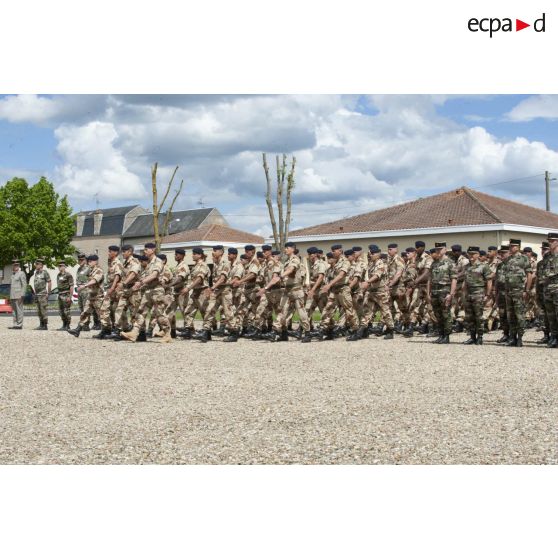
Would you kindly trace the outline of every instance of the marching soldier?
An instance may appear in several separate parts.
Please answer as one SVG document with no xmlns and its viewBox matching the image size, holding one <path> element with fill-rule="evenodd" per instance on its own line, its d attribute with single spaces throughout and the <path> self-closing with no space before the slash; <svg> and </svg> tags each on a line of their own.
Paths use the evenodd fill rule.
<svg viewBox="0 0 558 558">
<path fill-rule="evenodd" d="M 350 285 L 353 302 L 353 306 L 360 321 L 362 316 L 364 295 L 360 287 L 361 283 L 366 279 L 367 262 L 363 255 L 362 247 L 358 246 L 354 246 L 352 249 L 354 254 L 353 268 L 352 272 Z"/>
<path fill-rule="evenodd" d="M 192 257 L 194 261 L 194 266 L 191 272 L 191 280 L 189 284 L 181 290 L 181 294 L 190 296 L 184 312 L 185 318 L 185 329 L 180 336 L 185 339 L 192 338 L 195 332 L 194 323 L 194 319 L 198 310 L 204 318 L 209 294 L 209 280 L 210 272 L 209 268 L 205 262 L 205 255 L 204 250 L 200 247 L 196 247 L 192 249 Z M 206 340 L 211 340 L 211 333 L 209 333 Z"/>
<path fill-rule="evenodd" d="M 404 333 L 408 336 L 412 336 L 413 330 L 413 326 L 411 322 L 411 314 L 414 286 L 417 278 L 416 259 L 416 249 L 413 247 L 408 247 L 405 251 L 407 255 L 405 262 L 405 267 L 400 279 L 400 284 L 403 288 L 403 293 L 399 299 L 398 305 L 401 313 L 400 332 Z"/>
<path fill-rule="evenodd" d="M 362 283 L 362 289 L 365 294 L 363 305 L 363 316 L 359 328 L 357 332 L 347 337 L 347 341 L 355 341 L 369 337 L 368 327 L 373 322 L 375 314 L 379 309 L 382 321 L 386 326 L 384 339 L 393 339 L 394 324 L 390 308 L 390 301 L 388 287 L 388 271 L 386 263 L 380 256 L 381 250 L 377 245 L 371 244 L 369 247 L 369 261 L 367 273 L 368 279 Z"/>
<path fill-rule="evenodd" d="M 525 303 L 527 299 L 527 294 L 531 287 L 532 277 L 531 265 L 527 257 L 520 253 L 521 240 L 517 239 L 510 239 L 509 243 L 510 249 L 510 255 L 506 261 L 505 270 L 505 285 L 506 307 L 510 328 L 510 339 L 505 346 L 514 346 L 523 347 L 522 339 L 525 329 Z"/>
<path fill-rule="evenodd" d="M 181 293 L 182 289 L 187 285 L 190 275 L 190 270 L 185 260 L 185 250 L 181 248 L 177 248 L 175 251 L 175 259 L 177 266 L 174 272 L 174 275 L 170 283 L 172 298 L 171 304 L 167 310 L 167 315 L 170 321 L 171 329 L 171 336 L 174 329 L 176 336 L 176 311 L 179 310 L 185 317 L 185 309 L 187 305 L 187 295 Z"/>
<path fill-rule="evenodd" d="M 57 331 L 66 331 L 70 329 L 71 317 L 71 310 L 74 281 L 73 276 L 67 271 L 66 262 L 62 260 L 58 262 L 59 272 L 57 276 L 58 298 L 59 313 L 62 320 L 62 326 Z"/>
<path fill-rule="evenodd" d="M 36 298 L 37 307 L 40 324 L 35 330 L 48 330 L 48 299 L 51 289 L 51 281 L 49 273 L 44 267 L 44 260 L 39 258 L 35 261 L 34 291 Z"/>
<path fill-rule="evenodd" d="M 393 317 L 396 322 L 399 322 L 402 311 L 401 305 L 405 304 L 404 298 L 405 292 L 404 286 L 400 282 L 405 266 L 403 259 L 398 253 L 398 246 L 395 242 L 388 245 L 388 258 L 387 262 L 388 274 L 388 288 L 390 293 L 391 303 L 391 312 Z"/>
<path fill-rule="evenodd" d="M 173 323 L 168 309 L 173 305 L 174 296 L 173 298 L 173 288 L 171 285 L 173 278 L 173 273 L 168 264 L 166 254 L 161 253 L 156 255 L 163 263 L 163 270 L 161 274 L 161 285 L 164 290 L 165 309 L 164 311 L 169 321 L 171 338 L 176 338 L 176 333 L 175 322 Z M 156 323 L 156 316 L 152 313 L 147 334 L 148 337 L 153 337 L 153 333 Z M 163 337 L 163 333 L 161 329 L 154 335 L 158 337 Z"/>
<path fill-rule="evenodd" d="M 13 325 L 7 329 L 21 330 L 23 326 L 24 312 L 24 298 L 27 287 L 27 281 L 25 273 L 21 270 L 19 260 L 16 259 L 12 261 L 12 272 L 10 288 L 10 306 L 12 307 L 13 315 Z"/>
<path fill-rule="evenodd" d="M 465 309 L 465 318 L 470 337 L 464 344 L 469 345 L 482 345 L 484 328 L 483 317 L 483 308 L 485 303 L 488 299 L 492 288 L 492 273 L 487 263 L 480 261 L 479 247 L 469 247 L 467 252 L 471 263 L 465 268 L 463 297 Z"/>
<path fill-rule="evenodd" d="M 120 340 L 122 331 L 126 331 L 128 326 L 127 312 L 130 316 L 130 322 L 134 323 L 141 302 L 142 292 L 133 289 L 134 284 L 139 280 L 142 269 L 139 259 L 133 255 L 133 245 L 122 245 L 122 253 L 123 259 L 121 280 L 118 284 L 117 288 L 118 292 L 118 301 L 115 313 L 115 329 L 110 337 L 111 339 Z"/>
<path fill-rule="evenodd" d="M 429 288 L 428 281 L 430 277 L 430 269 L 433 262 L 433 258 L 425 249 L 425 241 L 415 241 L 415 248 L 416 252 L 415 259 L 415 264 L 417 275 L 416 279 L 411 286 L 414 288 L 414 298 L 411 310 L 410 327 L 403 333 L 407 337 L 412 336 L 415 325 L 420 322 L 421 326 L 420 333 L 426 334 L 428 331 L 428 325 L 433 323 L 434 320 L 431 302 L 429 296 Z"/>
<path fill-rule="evenodd" d="M 76 274 L 76 284 L 78 288 L 78 303 L 80 315 L 83 313 L 88 297 L 88 293 L 87 289 L 79 290 L 79 287 L 85 284 L 89 281 L 89 277 L 91 269 L 87 264 L 86 255 L 80 252 L 77 257 L 79 265 Z M 83 326 L 82 331 L 89 331 L 90 327 L 89 322 Z M 94 313 L 94 321 L 99 318 Z"/>
<path fill-rule="evenodd" d="M 550 252 L 550 243 L 544 240 L 541 247 L 542 259 L 537 263 L 536 272 L 536 290 L 537 302 L 541 310 L 543 325 L 543 338 L 536 343 L 539 344 L 547 344 L 550 340 L 550 327 L 549 320 L 545 305 L 544 296 L 545 267 L 549 260 L 551 255 Z"/>
<path fill-rule="evenodd" d="M 558 232 L 550 232 L 548 236 L 550 255 L 544 267 L 544 298 L 546 313 L 548 317 L 550 330 L 550 338 L 548 343 L 548 347 L 553 348 L 558 348 Z"/>
<path fill-rule="evenodd" d="M 99 312 L 99 316 L 101 321 L 101 330 L 99 334 L 92 337 L 103 340 L 115 333 L 116 323 L 114 319 L 116 308 L 118 304 L 118 292 L 117 288 L 122 276 L 122 264 L 119 259 L 120 247 L 113 245 L 108 247 L 108 268 L 106 276 L 105 293 Z"/>
<path fill-rule="evenodd" d="M 98 265 L 98 256 L 94 254 L 87 257 L 87 263 L 91 269 L 88 282 L 78 287 L 78 293 L 83 290 L 87 289 L 88 297 L 83 311 L 80 316 L 78 327 L 67 331 L 72 335 L 78 338 L 84 326 L 88 323 L 93 310 L 96 309 L 99 313 L 103 299 L 103 294 L 102 287 L 104 279 L 104 274 L 102 270 Z"/>
<path fill-rule="evenodd" d="M 321 287 L 325 284 L 328 265 L 325 261 L 319 258 L 318 249 L 314 247 L 309 247 L 307 251 L 311 268 L 310 269 L 310 284 L 307 292 L 306 309 L 308 314 L 311 327 L 313 330 L 312 317 L 317 307 L 322 315 L 327 301 L 327 297 L 320 293 Z"/>
<path fill-rule="evenodd" d="M 243 296 L 243 287 L 239 285 L 239 281 L 243 276 L 245 271 L 242 259 L 242 256 L 238 257 L 238 248 L 231 247 L 227 249 L 228 257 L 231 269 L 229 275 L 229 283 L 231 287 L 233 305 L 236 313 L 242 302 Z M 238 321 L 238 314 L 237 317 L 237 326 L 239 329 L 241 325 Z"/>
<path fill-rule="evenodd" d="M 455 296 L 457 287 L 457 276 L 456 265 L 446 254 L 447 247 L 445 242 L 436 242 L 434 251 L 431 254 L 433 262 L 430 268 L 431 281 L 430 282 L 430 296 L 434 313 L 437 321 L 439 337 L 433 342 L 439 344 L 448 344 L 450 335 L 452 331 L 451 308 L 452 301 Z"/>
<path fill-rule="evenodd" d="M 245 263 L 245 273 L 241 279 L 234 280 L 232 284 L 233 288 L 241 287 L 244 289 L 243 296 L 239 307 L 237 307 L 239 325 L 242 329 L 240 334 L 245 334 L 248 330 L 250 315 L 256 310 L 258 302 L 256 295 L 256 282 L 260 269 L 260 265 L 255 255 L 255 246 L 246 244 L 244 257 L 241 256 Z"/>
</svg>

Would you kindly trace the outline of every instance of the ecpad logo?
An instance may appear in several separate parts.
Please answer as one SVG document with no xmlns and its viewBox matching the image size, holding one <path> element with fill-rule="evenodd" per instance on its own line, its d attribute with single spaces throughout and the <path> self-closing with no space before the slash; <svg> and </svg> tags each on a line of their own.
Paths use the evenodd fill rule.
<svg viewBox="0 0 558 558">
<path fill-rule="evenodd" d="M 471 18 L 468 22 L 468 29 L 472 32 L 488 32 L 491 39 L 493 34 L 500 31 L 503 32 L 510 32 L 514 31 L 512 22 L 512 18 L 484 18 L 480 19 L 476 18 Z M 545 32 L 545 13 L 543 13 L 541 17 L 535 20 L 532 26 L 535 32 Z M 520 31 L 528 27 L 532 25 L 519 19 L 515 19 L 515 31 Z"/>
</svg>

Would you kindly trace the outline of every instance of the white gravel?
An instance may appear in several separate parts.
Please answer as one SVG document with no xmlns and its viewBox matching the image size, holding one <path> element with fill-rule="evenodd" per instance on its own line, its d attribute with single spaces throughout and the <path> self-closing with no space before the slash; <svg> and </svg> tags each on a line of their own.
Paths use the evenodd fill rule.
<svg viewBox="0 0 558 558">
<path fill-rule="evenodd" d="M 244 464 L 250 463 L 271 464 L 303 463 L 320 464 L 558 464 L 558 352 L 533 344 L 542 334 L 529 331 L 524 349 L 506 348 L 494 344 L 498 334 L 487 335 L 484 347 L 461 346 L 466 335 L 452 335 L 453 345 L 438 347 L 422 336 L 391 341 L 375 338 L 351 344 L 342 339 L 331 342 L 304 344 L 292 340 L 287 344 L 241 340 L 237 343 L 178 341 L 166 345 L 153 341 L 138 344 L 92 340 L 93 331 L 75 339 L 66 333 L 52 331 L 60 325 L 58 317 L 50 317 L 49 332 L 33 331 L 38 318 L 27 317 L 22 331 L 7 330 L 12 318 L 0 317 L 0 329 L 3 363 L 0 374 L 0 463 L 129 464 L 149 463 Z"/>
</svg>

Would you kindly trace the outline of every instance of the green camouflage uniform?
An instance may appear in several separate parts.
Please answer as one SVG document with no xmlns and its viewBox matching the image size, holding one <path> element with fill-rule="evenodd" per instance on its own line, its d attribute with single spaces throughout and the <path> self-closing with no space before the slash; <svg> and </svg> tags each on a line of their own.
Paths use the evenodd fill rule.
<svg viewBox="0 0 558 558">
<path fill-rule="evenodd" d="M 500 260 L 497 266 L 494 280 L 496 284 L 496 289 L 497 293 L 495 302 L 497 306 L 500 325 L 503 331 L 504 336 L 509 335 L 510 330 L 506 305 L 505 288 L 506 260 Z"/>
<path fill-rule="evenodd" d="M 509 321 L 510 333 L 513 336 L 518 335 L 522 336 L 525 330 L 525 304 L 523 296 L 525 288 L 525 282 L 527 275 L 531 270 L 531 264 L 528 258 L 524 254 L 517 253 L 507 258 L 505 266 L 505 293 L 507 317 Z"/>
<path fill-rule="evenodd" d="M 432 306 L 438 325 L 440 335 L 449 336 L 452 332 L 451 303 L 448 307 L 445 302 L 446 297 L 450 294 L 452 280 L 457 278 L 457 271 L 455 263 L 449 257 L 446 256 L 433 262 L 430 269 L 431 273 L 431 292 Z"/>
<path fill-rule="evenodd" d="M 478 259 L 476 263 L 472 263 L 465 268 L 464 285 L 466 289 L 464 297 L 465 321 L 466 326 L 471 335 L 476 334 L 482 336 L 484 329 L 483 317 L 484 305 L 484 298 L 486 290 L 486 285 L 492 274 L 490 267 L 487 263 L 482 263 Z"/>
<path fill-rule="evenodd" d="M 549 251 L 538 261 L 536 269 L 536 294 L 537 302 L 541 310 L 544 326 L 544 331 L 548 334 L 550 331 L 550 324 L 545 301 L 545 287 L 544 280 L 545 282 L 546 265 L 550 262 L 551 254 Z"/>
<path fill-rule="evenodd" d="M 88 283 L 91 272 L 91 268 L 86 264 L 78 267 L 76 274 L 76 283 L 77 287 L 79 287 L 87 283 Z M 88 297 L 88 289 L 82 289 L 78 294 L 78 302 L 80 314 L 83 313 Z M 94 315 L 95 324 L 97 322 Z"/>
<path fill-rule="evenodd" d="M 47 283 L 51 280 L 48 272 L 44 268 L 40 271 L 35 271 L 34 280 L 34 290 L 36 298 L 39 320 L 41 325 L 47 325 L 48 321 L 48 300 Z"/>
<path fill-rule="evenodd" d="M 553 337 L 558 337 L 558 254 L 550 254 L 544 267 L 544 303 L 547 317 L 549 322 L 550 332 Z"/>
<path fill-rule="evenodd" d="M 71 320 L 71 309 L 74 280 L 72 275 L 67 271 L 57 273 L 58 299 L 59 312 L 64 326 L 69 328 Z"/>
</svg>

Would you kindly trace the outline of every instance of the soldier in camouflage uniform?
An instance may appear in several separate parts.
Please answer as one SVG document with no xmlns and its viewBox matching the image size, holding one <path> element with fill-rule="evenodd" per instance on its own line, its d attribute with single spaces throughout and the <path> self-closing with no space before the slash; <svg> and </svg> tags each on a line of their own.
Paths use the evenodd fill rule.
<svg viewBox="0 0 558 558">
<path fill-rule="evenodd" d="M 326 284 L 326 275 L 329 267 L 327 263 L 319 257 L 317 247 L 311 247 L 307 249 L 310 266 L 310 282 L 308 290 L 306 294 L 306 310 L 308 314 L 312 331 L 313 327 L 312 317 L 317 308 L 322 313 L 327 303 L 327 297 L 320 293 L 321 287 Z"/>
<path fill-rule="evenodd" d="M 49 273 L 44 267 L 44 259 L 36 259 L 35 266 L 34 285 L 33 289 L 35 294 L 39 319 L 40 323 L 36 330 L 48 330 L 48 299 L 51 289 L 51 281 Z"/>
<path fill-rule="evenodd" d="M 380 311 L 382 320 L 386 327 L 384 339 L 393 339 L 394 324 L 390 309 L 390 303 L 388 287 L 388 270 L 385 261 L 380 257 L 381 251 L 377 245 L 371 244 L 369 247 L 369 262 L 366 275 L 368 279 L 362 283 L 362 289 L 364 293 L 363 314 L 360 326 L 357 332 L 347 337 L 347 341 L 354 341 L 369 337 L 369 326 L 373 321 L 377 311 Z M 380 330 L 379 335 L 383 334 Z"/>
<path fill-rule="evenodd" d="M 170 323 L 165 313 L 166 305 L 165 293 L 164 288 L 161 284 L 161 278 L 164 266 L 163 261 L 156 256 L 155 251 L 156 247 L 155 243 L 146 243 L 144 246 L 144 252 L 148 259 L 145 275 L 133 285 L 132 290 L 138 291 L 145 287 L 138 311 L 130 332 L 121 332 L 121 338 L 134 342 L 138 340 L 140 332 L 144 327 L 146 322 L 146 318 L 149 311 L 155 314 L 159 328 L 165 333 L 161 339 L 161 343 L 167 343 L 172 341 L 170 333 Z"/>
<path fill-rule="evenodd" d="M 99 312 L 103 298 L 103 294 L 102 287 L 104 279 L 104 274 L 102 270 L 98 265 L 98 256 L 94 254 L 87 257 L 87 262 L 91 269 L 88 282 L 78 288 L 78 293 L 87 288 L 88 296 L 83 312 L 81 313 L 79 323 L 77 328 L 68 330 L 68 333 L 78 338 L 86 323 L 87 325 L 94 308 Z"/>
<path fill-rule="evenodd" d="M 115 311 L 118 304 L 118 300 L 119 292 L 117 288 L 122 276 L 122 264 L 119 259 L 120 247 L 113 245 L 108 247 L 108 268 L 106 276 L 105 293 L 99 312 L 99 316 L 101 321 L 101 330 L 99 334 L 92 337 L 103 340 L 115 333 L 116 324 L 114 320 Z"/>
<path fill-rule="evenodd" d="M 365 281 L 366 279 L 367 262 L 363 255 L 362 247 L 358 246 L 354 246 L 352 249 L 354 254 L 353 267 L 351 277 L 350 286 L 353 302 L 353 306 L 360 321 L 363 313 L 363 308 L 364 294 L 360 287 L 361 283 Z"/>
<path fill-rule="evenodd" d="M 552 232 L 548 234 L 548 240 L 550 248 L 550 254 L 545 265 L 543 270 L 544 298 L 545 309 L 548 317 L 550 332 L 548 347 L 553 348 L 558 348 L 558 232 Z"/>
<path fill-rule="evenodd" d="M 414 287 L 417 276 L 416 259 L 416 249 L 413 247 L 408 247 L 405 251 L 407 255 L 405 262 L 405 267 L 400 279 L 400 284 L 404 290 L 404 294 L 400 296 L 401 301 L 398 305 L 401 312 L 400 327 L 399 332 L 404 333 L 408 336 L 412 335 L 413 330 L 413 326 L 411 322 L 412 303 Z"/>
<path fill-rule="evenodd" d="M 62 320 L 62 327 L 57 330 L 59 331 L 65 331 L 70 329 L 71 317 L 71 310 L 74 280 L 72 275 L 67 270 L 65 261 L 58 262 L 59 272 L 57 276 L 58 298 L 59 313 Z"/>
<path fill-rule="evenodd" d="M 176 336 L 176 311 L 179 310 L 185 316 L 184 312 L 187 305 L 187 297 L 181 293 L 182 289 L 187 285 L 190 275 L 190 270 L 185 260 L 185 250 L 181 248 L 175 249 L 175 259 L 177 266 L 170 284 L 172 296 L 172 301 L 167 311 L 167 315 L 170 321 L 171 329 L 171 336 L 173 336 L 173 329 Z"/>
<path fill-rule="evenodd" d="M 115 330 L 111 335 L 110 339 L 121 340 L 121 332 L 128 329 L 128 321 L 127 314 L 129 311 L 131 323 L 135 320 L 141 301 L 142 293 L 132 289 L 133 285 L 139 280 L 142 269 L 139 259 L 133 255 L 133 245 L 124 245 L 122 248 L 123 262 L 121 279 L 117 286 L 118 294 L 118 300 L 117 307 L 115 311 Z"/>
<path fill-rule="evenodd" d="M 433 324 L 435 320 L 433 313 L 429 292 L 429 288 L 430 268 L 433 262 L 433 259 L 429 252 L 425 250 L 425 241 L 415 241 L 415 248 L 416 252 L 415 261 L 415 265 L 417 273 L 417 277 L 411 286 L 414 288 L 413 299 L 411 305 L 410 327 L 403 333 L 407 337 L 411 337 L 415 326 L 420 322 L 421 326 L 419 333 L 427 334 L 429 324 Z"/>
<path fill-rule="evenodd" d="M 240 305 L 237 309 L 239 322 L 239 326 L 242 327 L 241 334 L 247 333 L 251 316 L 255 311 L 259 302 L 257 296 L 256 283 L 260 270 L 260 264 L 255 255 L 255 247 L 252 245 L 245 245 L 245 258 L 242 258 L 245 263 L 245 272 L 242 278 L 232 283 L 234 288 L 243 287 L 243 296 Z"/>
<path fill-rule="evenodd" d="M 498 318 L 504 334 L 495 343 L 503 344 L 508 342 L 510 338 L 509 336 L 510 330 L 505 295 L 505 287 L 506 261 L 509 256 L 509 245 L 502 245 L 498 251 L 500 261 L 497 265 L 494 280 L 495 288 L 495 292 L 494 296 L 496 305 L 498 309 Z"/>
<path fill-rule="evenodd" d="M 527 298 L 527 294 L 531 287 L 532 277 L 531 264 L 526 256 L 520 253 L 521 240 L 512 238 L 509 242 L 510 248 L 510 253 L 505 265 L 505 285 L 506 307 L 510 328 L 510 339 L 505 346 L 515 346 L 519 347 L 523 346 L 522 338 L 525 330 L 525 302 Z"/>
<path fill-rule="evenodd" d="M 228 248 L 228 258 L 231 268 L 229 275 L 229 283 L 231 287 L 233 305 L 236 314 L 242 302 L 243 296 L 243 287 L 239 285 L 239 281 L 243 276 L 245 271 L 242 258 L 238 256 L 238 249 L 233 247 Z M 240 328 L 240 323 L 238 319 L 238 315 L 236 315 L 237 327 Z"/>
<path fill-rule="evenodd" d="M 77 257 L 78 259 L 78 268 L 76 274 L 76 285 L 78 288 L 88 282 L 91 269 L 87 264 L 86 255 L 80 252 Z M 80 314 L 83 313 L 88 296 L 87 289 L 78 290 L 78 303 Z M 89 322 L 82 329 L 82 331 L 90 331 Z"/>
<path fill-rule="evenodd" d="M 483 334 L 484 330 L 483 313 L 484 305 L 492 289 L 492 273 L 488 264 L 480 261 L 480 251 L 479 247 L 469 247 L 467 252 L 469 257 L 470 264 L 466 267 L 463 286 L 464 290 L 463 296 L 465 309 L 465 321 L 470 337 L 464 344 L 469 345 L 475 344 L 478 345 L 483 345 Z"/>
<path fill-rule="evenodd" d="M 466 267 L 469 265 L 469 261 L 463 253 L 461 245 L 456 244 L 451 246 L 452 253 L 456 267 L 457 277 L 457 288 L 455 296 L 452 303 L 452 307 L 455 323 L 455 332 L 462 332 L 464 328 L 464 312 L 463 289 L 463 284 Z"/>
<path fill-rule="evenodd" d="M 390 293 L 391 303 L 391 311 L 394 321 L 398 324 L 401 318 L 403 310 L 400 306 L 405 306 L 405 289 L 400 280 L 406 264 L 398 253 L 398 246 L 395 242 L 388 245 L 388 258 L 387 262 L 388 274 L 388 288 Z"/>
<path fill-rule="evenodd" d="M 173 305 L 174 298 L 173 293 L 173 288 L 171 284 L 173 279 L 173 273 L 168 264 L 167 257 L 165 254 L 161 253 L 156 256 L 163 261 L 163 270 L 160 277 L 161 286 L 163 287 L 164 291 L 165 311 L 164 309 L 165 314 L 169 320 L 171 338 L 176 338 L 176 334 L 175 321 L 172 322 L 170 313 L 170 309 Z M 152 313 L 147 334 L 149 337 L 153 337 L 153 331 L 156 324 L 156 316 Z M 162 337 L 164 332 L 160 329 L 155 335 L 157 337 Z"/>
<path fill-rule="evenodd" d="M 498 318 L 498 310 L 495 298 L 496 288 L 496 272 L 500 259 L 498 256 L 498 250 L 496 246 L 489 246 L 488 249 L 486 261 L 491 271 L 492 290 L 484 306 L 483 313 L 483 318 L 485 325 L 485 331 L 491 331 L 495 320 Z"/>
<path fill-rule="evenodd" d="M 431 277 L 430 284 L 430 296 L 434 313 L 435 313 L 439 336 L 434 342 L 438 344 L 448 344 L 450 335 L 452 331 L 451 310 L 451 305 L 457 289 L 457 276 L 456 265 L 446 254 L 446 242 L 436 242 L 435 249 L 432 253 L 433 262 L 430 268 L 430 273 Z"/>
<path fill-rule="evenodd" d="M 537 302 L 541 310 L 541 314 L 544 334 L 542 339 L 536 342 L 538 344 L 547 344 L 550 340 L 550 325 L 544 299 L 544 293 L 545 267 L 549 260 L 551 255 L 550 252 L 550 245 L 548 241 L 543 241 L 541 248 L 542 259 L 538 262 L 536 268 L 536 292 Z"/>
<path fill-rule="evenodd" d="M 536 285 L 537 281 L 536 278 L 537 258 L 531 247 L 528 246 L 523 248 L 522 252 L 529 260 L 531 267 L 532 277 L 531 288 L 527 293 L 527 298 L 525 304 L 525 311 L 526 327 L 534 327 L 538 313 L 537 308 Z"/>
</svg>

